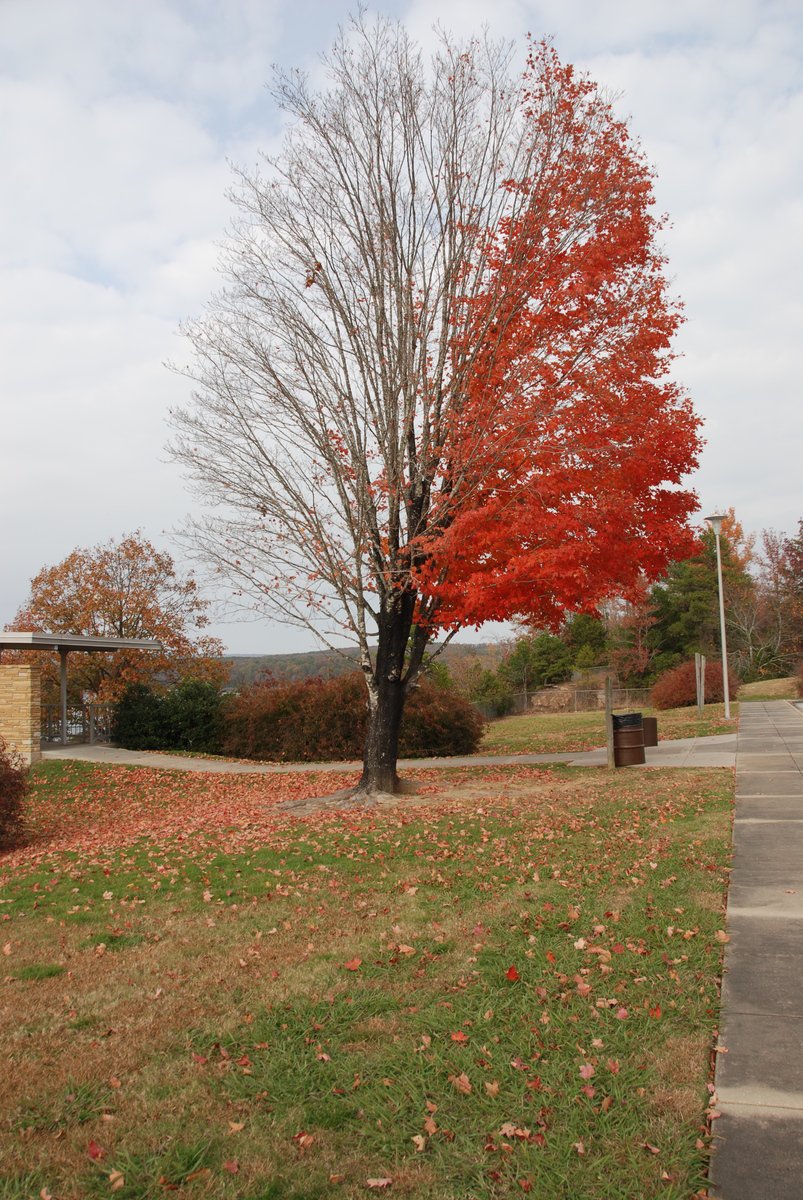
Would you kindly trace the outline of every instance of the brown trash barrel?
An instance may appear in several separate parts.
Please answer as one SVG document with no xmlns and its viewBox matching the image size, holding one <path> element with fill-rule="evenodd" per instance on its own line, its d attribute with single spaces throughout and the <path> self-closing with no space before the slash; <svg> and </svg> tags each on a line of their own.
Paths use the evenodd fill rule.
<svg viewBox="0 0 803 1200">
<path fill-rule="evenodd" d="M 656 717 L 642 717 L 643 739 L 645 747 L 657 747 L 658 743 L 658 723 Z"/>
<path fill-rule="evenodd" d="M 640 713 L 631 713 L 613 717 L 614 763 L 616 767 L 622 767 L 634 765 L 643 765 L 646 761 L 642 717 Z"/>
</svg>

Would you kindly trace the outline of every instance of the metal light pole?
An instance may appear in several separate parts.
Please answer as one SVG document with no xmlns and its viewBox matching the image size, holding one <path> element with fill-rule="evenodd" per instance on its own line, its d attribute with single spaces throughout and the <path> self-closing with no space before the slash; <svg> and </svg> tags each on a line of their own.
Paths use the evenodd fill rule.
<svg viewBox="0 0 803 1200">
<path fill-rule="evenodd" d="M 717 568 L 721 641 L 723 688 L 725 712 L 725 719 L 730 719 L 730 704 L 727 659 L 726 633 L 722 568 L 720 542 L 720 533 L 725 514 L 714 514 L 704 518 L 714 530 L 716 542 Z"/>
</svg>

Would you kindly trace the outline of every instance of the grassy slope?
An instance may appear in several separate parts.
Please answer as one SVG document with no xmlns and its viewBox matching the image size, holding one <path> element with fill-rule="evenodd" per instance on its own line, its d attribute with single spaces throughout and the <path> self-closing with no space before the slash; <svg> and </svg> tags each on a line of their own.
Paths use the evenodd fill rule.
<svg viewBox="0 0 803 1200">
<path fill-rule="evenodd" d="M 480 750 L 485 753 L 566 753 L 593 749 L 605 744 L 604 714 L 600 712 L 559 714 L 527 714 L 494 721 L 487 728 Z M 731 722 L 725 721 L 723 704 L 706 704 L 704 717 L 700 719 L 695 706 L 657 712 L 646 708 L 645 713 L 657 716 L 660 740 L 714 735 L 736 731 L 738 716 L 738 703 L 731 703 Z M 795 677 L 790 677 L 740 685 L 737 699 L 749 701 L 797 698 Z"/>
<path fill-rule="evenodd" d="M 740 700 L 764 700 L 797 699 L 797 679 L 793 676 L 771 680 L 762 680 L 740 686 L 738 696 Z"/>
<path fill-rule="evenodd" d="M 310 1200 L 378 1194 L 444 1200 L 530 1195 L 546 1200 L 686 1198 L 703 1185 L 708 1062 L 718 1007 L 719 939 L 728 856 L 732 774 L 725 771 L 660 773 L 511 769 L 416 772 L 421 794 L 388 811 L 321 813 L 292 819 L 277 804 L 325 790 L 315 776 L 219 777 L 53 763 L 38 772 L 32 845 L 3 859 L 4 1004 L 0 1082 L 5 1130 L 0 1171 L 0 1197 L 161 1196 Z"/>
<path fill-rule="evenodd" d="M 593 749 L 605 744 L 604 712 L 594 712 L 559 714 L 528 714 L 503 718 L 489 724 L 480 747 L 480 753 L 551 753 L 576 752 Z M 658 717 L 659 739 L 689 738 L 736 732 L 738 705 L 731 705 L 731 721 L 725 721 L 723 704 L 705 705 L 704 716 L 700 719 L 696 707 L 667 710 L 660 712 L 644 711 Z"/>
</svg>

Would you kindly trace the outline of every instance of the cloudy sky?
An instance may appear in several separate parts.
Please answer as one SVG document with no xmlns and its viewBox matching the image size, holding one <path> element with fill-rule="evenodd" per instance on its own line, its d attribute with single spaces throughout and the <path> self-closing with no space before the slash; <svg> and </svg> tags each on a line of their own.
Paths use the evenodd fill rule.
<svg viewBox="0 0 803 1200">
<path fill-rule="evenodd" d="M 229 162 L 249 164 L 278 137 L 278 117 L 265 88 L 273 63 L 313 69 L 350 7 L 325 0 L 0 0 L 0 156 L 7 181 L 0 194 L 0 512 L 3 532 L 0 625 L 12 618 L 37 570 L 72 551 L 139 528 L 157 544 L 175 551 L 169 535 L 193 505 L 165 451 L 167 409 L 186 398 L 187 384 L 164 369 L 164 361 L 183 357 L 178 322 L 196 313 L 217 285 L 216 248 L 229 220 Z M 694 484 L 704 513 L 732 504 L 747 530 L 794 530 L 803 513 L 803 343 L 803 6 L 796 0 L 470 0 L 375 0 L 372 9 L 400 18 L 426 44 L 436 22 L 462 36 L 488 25 L 497 36 L 550 35 L 559 53 L 612 91 L 656 168 L 658 204 L 673 220 L 665 240 L 675 290 L 686 304 L 681 373 L 705 422 L 707 446 Z M 313 648 L 311 638 L 264 623 L 222 623 L 214 629 L 234 653 Z"/>
</svg>

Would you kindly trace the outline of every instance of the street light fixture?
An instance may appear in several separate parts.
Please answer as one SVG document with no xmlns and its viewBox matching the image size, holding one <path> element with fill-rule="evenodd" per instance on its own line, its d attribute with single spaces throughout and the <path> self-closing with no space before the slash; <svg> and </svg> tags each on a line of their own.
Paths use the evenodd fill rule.
<svg viewBox="0 0 803 1200">
<path fill-rule="evenodd" d="M 716 513 L 704 518 L 714 530 L 716 542 L 717 570 L 720 622 L 723 687 L 725 711 L 725 719 L 730 719 L 730 704 L 727 659 L 726 634 L 721 554 L 720 543 L 720 533 L 725 514 Z"/>
</svg>

